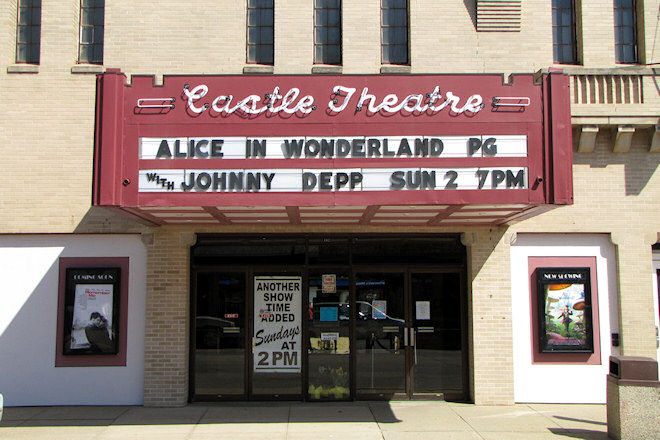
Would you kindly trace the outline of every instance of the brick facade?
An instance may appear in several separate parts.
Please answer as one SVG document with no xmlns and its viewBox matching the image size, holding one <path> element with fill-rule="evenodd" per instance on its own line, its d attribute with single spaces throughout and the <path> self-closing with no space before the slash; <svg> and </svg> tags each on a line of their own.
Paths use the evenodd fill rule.
<svg viewBox="0 0 660 440">
<path fill-rule="evenodd" d="M 576 152 L 584 125 L 598 127 L 593 153 L 575 153 L 573 169 L 575 205 L 565 206 L 508 227 L 462 229 L 359 227 L 354 228 L 269 226 L 267 230 L 256 227 L 148 227 L 118 213 L 91 206 L 94 148 L 95 74 L 107 68 L 120 68 L 125 74 L 154 74 L 159 83 L 163 74 L 242 74 L 245 65 L 246 1 L 159 1 L 158 7 L 147 8 L 143 3 L 125 0 L 106 1 L 104 66 L 77 66 L 79 0 L 43 1 L 41 59 L 39 66 L 15 65 L 16 0 L 7 0 L 0 3 L 0 44 L 2 107 L 3 161 L 4 183 L 0 188 L 0 233 L 25 234 L 142 232 L 148 245 L 148 265 L 144 405 L 183 405 L 188 399 L 189 316 L 190 286 L 189 256 L 195 233 L 296 232 L 397 232 L 463 233 L 468 259 L 470 377 L 472 397 L 477 404 L 513 404 L 513 368 L 511 362 L 511 329 L 504 318 L 510 315 L 509 245 L 516 233 L 609 234 L 617 248 L 622 354 L 656 357 L 653 306 L 651 248 L 660 234 L 660 155 L 651 153 L 660 106 L 656 76 L 647 72 L 643 78 L 643 103 L 572 103 Z M 410 73 L 498 73 L 533 72 L 553 66 L 550 1 L 523 1 L 520 32 L 476 32 L 476 0 L 410 0 Z M 310 2 L 275 0 L 275 74 L 311 74 L 313 65 L 313 10 Z M 343 74 L 376 74 L 381 72 L 379 0 L 342 3 L 343 66 Z M 582 69 L 601 69 L 590 75 L 616 76 L 613 26 L 612 1 L 598 0 L 578 8 L 579 58 L 583 65 L 566 68 L 571 75 Z M 655 33 L 659 0 L 640 2 L 640 59 L 646 63 L 658 63 L 660 41 Z M 620 124 L 636 127 L 628 152 L 612 152 Z M 631 66 L 641 72 L 645 67 Z"/>
</svg>

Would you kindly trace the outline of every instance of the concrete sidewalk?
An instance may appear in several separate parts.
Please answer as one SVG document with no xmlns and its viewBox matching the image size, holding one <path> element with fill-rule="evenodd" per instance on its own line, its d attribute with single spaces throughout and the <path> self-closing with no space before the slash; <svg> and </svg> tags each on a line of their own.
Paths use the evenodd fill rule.
<svg viewBox="0 0 660 440">
<path fill-rule="evenodd" d="M 421 401 L 394 401 L 388 402 L 311 403 L 253 403 L 192 404 L 181 408 L 152 408 L 124 406 L 94 407 L 6 407 L 0 426 L 0 439 L 61 440 L 91 439 L 108 440 L 143 440 L 147 439 L 172 440 L 240 440 L 244 439 L 287 440 L 309 439 L 358 440 L 519 440 L 574 439 L 607 440 L 606 405 L 577 405 L 521 404 L 513 406 L 479 406 L 467 404 Z"/>
</svg>

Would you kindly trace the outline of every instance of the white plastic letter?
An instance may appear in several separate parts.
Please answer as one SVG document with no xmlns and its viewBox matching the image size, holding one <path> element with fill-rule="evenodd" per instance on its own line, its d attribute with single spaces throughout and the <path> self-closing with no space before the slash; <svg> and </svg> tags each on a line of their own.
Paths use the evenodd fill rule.
<svg viewBox="0 0 660 440">
<path fill-rule="evenodd" d="M 194 101 L 200 99 L 206 95 L 208 91 L 208 87 L 205 85 L 199 85 L 190 90 L 184 87 L 184 92 L 188 99 L 188 106 L 190 110 L 194 113 L 199 114 L 206 110 L 206 106 L 200 107 L 195 107 Z"/>
</svg>

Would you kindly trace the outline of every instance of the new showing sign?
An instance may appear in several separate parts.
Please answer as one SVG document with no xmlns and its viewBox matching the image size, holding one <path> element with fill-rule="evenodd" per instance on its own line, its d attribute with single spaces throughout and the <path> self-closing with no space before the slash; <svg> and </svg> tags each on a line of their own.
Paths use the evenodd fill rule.
<svg viewBox="0 0 660 440">
<path fill-rule="evenodd" d="M 301 277 L 291 276 L 255 276 L 254 281 L 254 327 L 253 346 L 254 358 L 253 363 L 255 372 L 268 373 L 297 373 L 301 371 L 301 309 L 302 281 Z"/>
</svg>

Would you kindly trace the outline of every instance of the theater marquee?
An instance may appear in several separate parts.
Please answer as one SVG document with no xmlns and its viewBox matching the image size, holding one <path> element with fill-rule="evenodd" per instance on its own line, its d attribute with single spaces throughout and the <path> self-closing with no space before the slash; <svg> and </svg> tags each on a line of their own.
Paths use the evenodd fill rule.
<svg viewBox="0 0 660 440">
<path fill-rule="evenodd" d="M 319 76 L 166 76 L 162 85 L 155 85 L 153 77 L 133 77 L 130 86 L 121 72 L 107 72 L 98 78 L 95 204 L 119 208 L 157 224 L 166 224 L 164 212 L 190 213 L 200 221 L 207 215 L 227 225 L 235 207 L 287 207 L 287 215 L 294 224 L 302 218 L 296 210 L 305 207 L 339 207 L 373 212 L 384 206 L 407 206 L 432 212 L 437 208 L 470 211 L 470 206 L 487 205 L 493 213 L 501 206 L 500 222 L 536 207 L 572 203 L 571 170 L 572 159 L 567 79 L 561 74 L 544 75 L 538 83 L 532 75 L 519 75 L 508 85 L 497 75 Z"/>
</svg>

